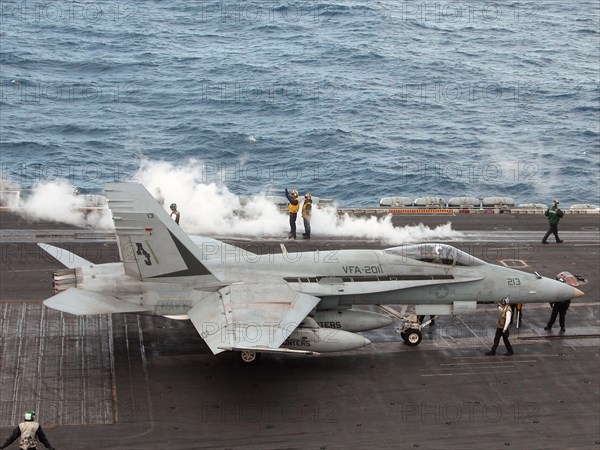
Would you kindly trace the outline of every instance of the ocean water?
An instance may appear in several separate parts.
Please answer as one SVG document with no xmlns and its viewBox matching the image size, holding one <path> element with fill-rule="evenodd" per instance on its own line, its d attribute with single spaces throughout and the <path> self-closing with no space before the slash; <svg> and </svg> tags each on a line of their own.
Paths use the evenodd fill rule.
<svg viewBox="0 0 600 450">
<path fill-rule="evenodd" d="M 112 1 L 2 2 L 0 29 L 0 132 L 2 179 L 30 189 L 35 183 L 67 180 L 84 192 L 100 192 L 107 181 L 134 180 L 143 162 L 165 161 L 178 168 L 191 167 L 194 182 L 224 184 L 233 194 L 280 193 L 286 187 L 337 200 L 340 205 L 376 205 L 382 196 L 510 196 L 521 202 L 600 203 L 600 3 L 596 1 L 485 2 L 373 1 L 333 2 L 223 1 L 170 1 L 124 2 Z"/>
</svg>

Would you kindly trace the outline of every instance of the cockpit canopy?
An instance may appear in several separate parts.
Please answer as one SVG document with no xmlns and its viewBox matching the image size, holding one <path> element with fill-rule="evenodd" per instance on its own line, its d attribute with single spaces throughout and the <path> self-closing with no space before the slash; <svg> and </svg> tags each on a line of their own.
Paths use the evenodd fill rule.
<svg viewBox="0 0 600 450">
<path fill-rule="evenodd" d="M 395 247 L 383 250 L 388 254 L 425 262 L 437 264 L 463 266 L 476 266 L 485 264 L 485 262 L 477 258 L 450 245 L 437 243 L 425 243 L 421 244 L 412 244 Z"/>
</svg>

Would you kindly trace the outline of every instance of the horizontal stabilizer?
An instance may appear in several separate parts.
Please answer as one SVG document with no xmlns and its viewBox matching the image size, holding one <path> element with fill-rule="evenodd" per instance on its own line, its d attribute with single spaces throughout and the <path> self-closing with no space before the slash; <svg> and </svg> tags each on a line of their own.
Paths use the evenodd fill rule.
<svg viewBox="0 0 600 450">
<path fill-rule="evenodd" d="M 64 249 L 47 244 L 42 243 L 38 243 L 38 246 L 48 253 L 51 256 L 55 258 L 64 265 L 68 268 L 74 268 L 91 266 L 95 264 L 87 260 L 76 255 L 75 254 Z"/>
<path fill-rule="evenodd" d="M 189 237 L 194 244 L 199 247 L 202 253 L 203 260 L 219 259 L 223 260 L 228 256 L 234 256 L 239 259 L 244 257 L 254 260 L 258 255 L 248 250 L 228 244 L 213 238 L 203 236 L 189 235 Z"/>
<path fill-rule="evenodd" d="M 71 288 L 67 290 L 47 299 L 43 302 L 47 307 L 74 315 L 110 314 L 117 313 L 139 313 L 148 312 L 147 309 L 141 306 L 132 304 L 112 296 L 92 292 L 77 288 Z"/>
</svg>

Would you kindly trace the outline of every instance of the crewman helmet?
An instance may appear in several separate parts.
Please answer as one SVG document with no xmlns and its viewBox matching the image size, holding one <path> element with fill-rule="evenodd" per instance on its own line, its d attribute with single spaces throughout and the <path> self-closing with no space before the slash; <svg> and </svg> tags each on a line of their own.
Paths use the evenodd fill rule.
<svg viewBox="0 0 600 450">
<path fill-rule="evenodd" d="M 177 209 L 177 205 L 175 203 L 171 203 L 170 208 L 171 210 L 175 210 Z"/>
<path fill-rule="evenodd" d="M 312 195 L 310 193 L 306 193 L 305 196 L 306 199 L 312 199 Z"/>
<path fill-rule="evenodd" d="M 510 304 L 510 299 L 507 297 L 506 297 L 502 299 L 501 302 L 502 305 L 506 305 Z"/>
<path fill-rule="evenodd" d="M 291 195 L 294 197 L 298 197 L 298 191 L 294 189 L 293 191 L 292 189 Z"/>
<path fill-rule="evenodd" d="M 560 203 L 556 198 L 554 201 L 553 199 L 553 204 L 558 205 Z"/>
<path fill-rule="evenodd" d="M 24 419 L 27 421 L 33 421 L 36 415 L 35 411 L 31 410 L 24 412 Z"/>
</svg>

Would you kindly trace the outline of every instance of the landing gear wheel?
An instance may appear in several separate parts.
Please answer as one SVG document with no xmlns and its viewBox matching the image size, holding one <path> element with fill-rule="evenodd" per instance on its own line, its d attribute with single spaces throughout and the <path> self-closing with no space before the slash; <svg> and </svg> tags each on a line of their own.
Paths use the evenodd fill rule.
<svg viewBox="0 0 600 450">
<path fill-rule="evenodd" d="M 420 330 L 414 329 L 410 329 L 405 332 L 401 333 L 401 335 L 403 338 L 406 344 L 410 346 L 417 346 L 422 340 L 422 334 Z"/>
<path fill-rule="evenodd" d="M 241 351 L 240 353 L 241 361 L 245 364 L 252 364 L 256 363 L 259 359 L 261 354 L 254 351 L 246 350 L 248 351 Z"/>
</svg>

